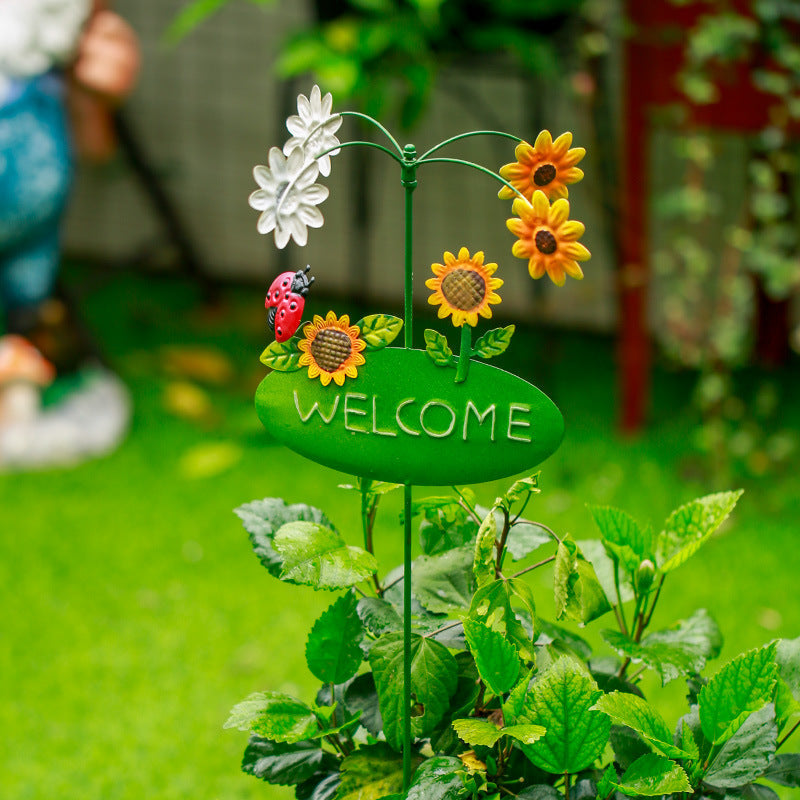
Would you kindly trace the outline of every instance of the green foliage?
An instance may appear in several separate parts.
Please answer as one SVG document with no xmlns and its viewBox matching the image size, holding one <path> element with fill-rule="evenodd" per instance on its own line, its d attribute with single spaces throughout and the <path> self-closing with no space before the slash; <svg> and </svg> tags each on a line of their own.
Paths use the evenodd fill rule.
<svg viewBox="0 0 800 800">
<path fill-rule="evenodd" d="M 341 684 L 354 676 L 362 660 L 360 644 L 364 634 L 361 620 L 357 612 L 358 602 L 353 591 L 350 591 L 337 600 L 316 622 L 309 635 L 306 647 L 306 658 L 309 669 L 316 678 L 325 683 Z"/>
<path fill-rule="evenodd" d="M 416 738 L 431 732 L 444 716 L 457 685 L 458 669 L 456 661 L 447 648 L 435 641 L 414 634 L 409 655 L 411 666 L 411 692 L 416 701 L 411 721 L 412 733 Z M 381 713 L 387 742 L 397 750 L 402 748 L 403 676 L 403 634 L 389 633 L 379 638 L 370 650 L 369 663 L 374 675 L 379 697 Z"/>
<path fill-rule="evenodd" d="M 283 560 L 282 579 L 311 586 L 317 589 L 333 590 L 350 587 L 377 571 L 377 562 L 374 556 L 360 548 L 348 545 L 334 530 L 318 523 L 299 521 L 285 524 L 276 533 L 273 542 L 274 547 Z"/>
<path fill-rule="evenodd" d="M 403 799 L 404 693 L 403 568 L 380 578 L 370 549 L 372 520 L 379 496 L 395 487 L 358 481 L 367 550 L 349 546 L 318 510 L 267 499 L 237 508 L 259 558 L 274 576 L 315 588 L 347 589 L 319 618 L 308 635 L 306 658 L 310 672 L 323 683 L 314 705 L 274 691 L 252 695 L 233 709 L 227 725 L 251 733 L 242 769 L 271 784 L 296 786 L 299 800 L 501 800 L 510 793 L 522 800 L 559 800 L 568 780 L 571 799 L 590 800 L 631 797 L 776 800 L 760 780 L 796 788 L 800 783 L 800 754 L 778 754 L 780 733 L 800 717 L 800 639 L 777 641 L 734 658 L 709 679 L 702 677 L 707 661 L 718 656 L 723 641 L 715 621 L 702 609 L 657 631 L 649 627 L 664 581 L 705 543 L 736 505 L 740 492 L 719 493 L 685 504 L 672 513 L 658 535 L 618 508 L 595 507 L 590 510 L 602 538 L 578 542 L 520 515 L 538 489 L 538 474 L 518 480 L 487 509 L 479 506 L 470 490 L 416 500 L 410 512 L 420 519 L 421 553 L 411 565 L 410 708 L 412 781 Z M 646 667 L 655 671 L 664 683 L 685 677 L 690 707 L 674 729 L 643 693 L 639 678 Z M 556 612 L 564 627 L 539 618 L 527 573 L 551 565 Z M 598 653 L 567 624 L 586 625 L 613 607 L 618 628 L 601 632 L 616 657 Z M 542 550 L 536 563 L 513 572 L 503 565 L 506 553 L 519 562 Z"/>
<path fill-rule="evenodd" d="M 534 744 L 525 747 L 525 753 L 537 767 L 554 774 L 577 773 L 586 768 L 600 755 L 607 743 L 610 729 L 610 718 L 593 707 L 601 694 L 596 683 L 585 670 L 570 658 L 564 657 L 555 663 L 544 675 L 534 682 L 526 699 L 520 718 L 523 722 L 540 725 L 546 729 L 545 735 Z"/>
</svg>

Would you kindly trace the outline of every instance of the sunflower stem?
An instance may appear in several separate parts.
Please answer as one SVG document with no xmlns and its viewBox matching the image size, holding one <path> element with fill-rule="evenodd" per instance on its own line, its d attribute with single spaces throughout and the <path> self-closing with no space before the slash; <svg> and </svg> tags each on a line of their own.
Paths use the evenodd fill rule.
<svg viewBox="0 0 800 800">
<path fill-rule="evenodd" d="M 480 130 L 478 131 L 472 131 L 460 134 L 449 138 L 432 147 L 420 157 L 420 161 L 425 160 L 435 152 L 454 142 L 470 137 L 486 135 L 500 136 L 514 141 L 518 143 L 524 141 L 519 137 L 505 132 L 490 130 Z"/>
<path fill-rule="evenodd" d="M 353 111 L 344 111 L 339 113 L 344 117 L 348 116 L 361 119 L 378 128 L 389 140 L 394 146 L 399 154 L 402 154 L 402 150 L 398 142 L 386 128 L 374 118 L 364 113 Z"/>
<path fill-rule="evenodd" d="M 449 163 L 458 164 L 470 167 L 490 176 L 494 178 L 505 186 L 512 190 L 517 196 L 523 199 L 526 203 L 531 204 L 519 190 L 497 173 L 481 165 L 466 160 L 451 158 L 438 157 L 434 158 L 419 158 L 418 165 L 434 163 Z"/>
<path fill-rule="evenodd" d="M 465 381 L 468 375 L 469 370 L 470 358 L 472 354 L 472 348 L 471 337 L 472 329 L 470 325 L 464 322 L 461 327 L 461 341 L 455 381 L 457 383 L 461 383 Z"/>
</svg>

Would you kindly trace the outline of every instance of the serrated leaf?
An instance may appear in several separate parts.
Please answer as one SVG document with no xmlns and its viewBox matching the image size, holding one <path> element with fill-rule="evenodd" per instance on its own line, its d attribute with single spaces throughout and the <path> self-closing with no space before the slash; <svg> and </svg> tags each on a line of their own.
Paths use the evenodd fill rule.
<svg viewBox="0 0 800 800">
<path fill-rule="evenodd" d="M 416 708 L 411 720 L 412 733 L 416 738 L 430 733 L 442 718 L 449 707 L 449 702 L 456 689 L 458 680 L 458 667 L 456 661 L 446 647 L 430 639 L 413 634 L 409 655 L 411 666 L 411 691 Z M 369 659 L 377 687 L 386 738 L 390 745 L 396 749 L 401 749 L 403 736 L 403 633 L 389 633 L 379 638 L 371 648 Z"/>
<path fill-rule="evenodd" d="M 402 759 L 383 742 L 361 747 L 352 754 L 344 758 L 341 765 L 341 781 L 336 800 L 378 800 L 388 795 L 402 790 L 403 778 Z"/>
<path fill-rule="evenodd" d="M 684 674 L 701 672 L 708 659 L 717 656 L 723 642 L 718 627 L 705 609 L 700 609 L 687 619 L 680 621 L 671 628 L 649 634 L 638 644 L 618 631 L 601 631 L 602 638 L 623 657 L 629 658 L 636 663 L 643 663 L 660 674 L 663 686 Z"/>
<path fill-rule="evenodd" d="M 725 788 L 742 786 L 760 777 L 769 766 L 775 755 L 777 735 L 774 706 L 770 703 L 748 716 L 732 736 L 727 739 L 720 750 L 711 762 L 704 776 L 704 781 L 713 786 Z"/>
<path fill-rule="evenodd" d="M 515 325 L 511 325 L 501 328 L 491 329 L 481 336 L 476 342 L 473 350 L 472 355 L 485 359 L 489 359 L 503 353 L 508 347 L 515 330 Z"/>
<path fill-rule="evenodd" d="M 567 535 L 558 545 L 554 569 L 554 594 L 559 619 L 568 618 L 585 623 L 597 618 L 610 611 L 611 607 L 599 582 L 591 563 L 587 561 L 575 542 Z"/>
<path fill-rule="evenodd" d="M 273 546 L 274 533 L 285 524 L 293 521 L 302 520 L 314 522 L 332 528 L 332 526 L 323 512 L 316 508 L 302 504 L 287 505 L 281 498 L 265 498 L 241 505 L 233 511 L 240 519 L 249 536 L 255 554 L 272 575 L 279 578 L 283 565 L 282 559 Z"/>
<path fill-rule="evenodd" d="M 635 695 L 615 691 L 604 695 L 598 701 L 595 708 L 607 714 L 614 723 L 631 728 L 642 736 L 657 754 L 670 758 L 690 758 L 689 754 L 674 745 L 671 731 L 662 716 L 642 698 Z"/>
<path fill-rule="evenodd" d="M 779 730 L 783 730 L 789 721 L 795 714 L 800 713 L 800 703 L 796 700 L 788 686 L 779 673 L 776 683 L 773 703 L 774 702 L 776 709 L 776 718 Z"/>
<path fill-rule="evenodd" d="M 321 749 L 320 743 L 303 741 L 291 744 L 274 742 L 259 736 L 251 736 L 244 754 L 241 767 L 243 771 L 269 783 L 277 785 L 291 785 L 300 783 L 310 778 L 325 766 L 336 767 L 336 759 Z"/>
<path fill-rule="evenodd" d="M 533 631 L 535 612 L 535 604 L 529 585 L 517 579 L 504 580 L 500 579 L 478 589 L 473 596 L 468 617 L 484 624 L 493 630 L 503 633 L 516 647 L 521 658 L 528 663 L 532 663 L 535 659 L 533 644 Z M 512 599 L 521 602 L 525 611 L 530 615 L 531 629 L 526 628 L 519 619 L 512 604 Z"/>
<path fill-rule="evenodd" d="M 478 719 L 474 718 L 456 720 L 451 724 L 461 740 L 474 747 L 479 746 L 493 747 L 502 735 L 501 729 L 490 720 L 482 718 Z"/>
<path fill-rule="evenodd" d="M 800 701 L 800 637 L 793 639 L 782 639 L 778 641 L 775 656 L 781 678 L 783 679 L 795 698 Z"/>
<path fill-rule="evenodd" d="M 495 546 L 497 527 L 493 508 L 484 518 L 478 531 L 474 551 L 473 571 L 477 587 L 482 587 L 495 580 Z"/>
<path fill-rule="evenodd" d="M 516 795 L 517 800 L 563 800 L 563 795 L 553 787 L 548 785 L 539 785 L 526 788 Z"/>
<path fill-rule="evenodd" d="M 643 530 L 636 520 L 625 511 L 611 507 L 590 506 L 590 511 L 601 533 L 603 543 L 609 553 L 614 557 L 630 572 L 635 572 L 643 560 L 647 559 L 654 560 L 652 531 L 648 528 Z"/>
<path fill-rule="evenodd" d="M 800 788 L 800 754 L 796 753 L 789 754 L 778 754 L 761 777 L 779 785 L 794 788 Z"/>
<path fill-rule="evenodd" d="M 292 372 L 301 369 L 300 361 L 301 353 L 298 348 L 297 339 L 293 338 L 284 342 L 274 341 L 267 346 L 260 356 L 261 363 L 273 370 L 284 372 Z"/>
<path fill-rule="evenodd" d="M 576 543 L 591 564 L 607 598 L 613 602 L 616 598 L 614 563 L 600 540 L 594 539 L 587 540 L 577 540 Z M 620 588 L 620 597 L 622 604 L 634 598 L 634 593 L 632 583 L 624 570 L 619 570 Z"/>
<path fill-rule="evenodd" d="M 472 791 L 468 788 L 469 776 L 458 758 L 439 755 L 425 760 L 416 771 L 406 796 L 406 800 L 458 800 L 472 796 Z"/>
<path fill-rule="evenodd" d="M 263 692 L 253 694 L 233 707 L 224 727 L 253 732 L 260 736 L 277 742 L 292 743 L 312 738 L 319 728 L 317 720 L 310 707 L 301 701 L 280 692 Z"/>
<path fill-rule="evenodd" d="M 437 366 L 443 367 L 454 366 L 455 362 L 452 349 L 450 348 L 446 338 L 440 333 L 432 329 L 426 329 L 424 332 L 424 337 L 426 344 L 426 351 L 428 355 Z"/>
<path fill-rule="evenodd" d="M 652 752 L 651 748 L 639 734 L 629 727 L 612 724 L 610 732 L 610 743 L 614 753 L 614 759 L 624 771 L 641 756 Z"/>
<path fill-rule="evenodd" d="M 506 544 L 506 550 L 514 562 L 524 559 L 540 547 L 554 541 L 547 529 L 535 522 L 521 519 L 512 525 Z"/>
<path fill-rule="evenodd" d="M 469 606 L 475 588 L 473 574 L 473 551 L 471 546 L 453 549 L 433 556 L 419 556 L 412 564 L 412 576 L 414 592 L 421 605 L 432 613 L 449 613 L 455 611 L 465 611 Z"/>
<path fill-rule="evenodd" d="M 627 769 L 618 783 L 614 784 L 619 792 L 627 796 L 658 796 L 693 791 L 687 776 L 681 767 L 669 759 L 651 753 L 640 757 Z"/>
<path fill-rule="evenodd" d="M 347 545 L 340 535 L 333 530 L 317 523 L 299 521 L 286 524 L 277 531 L 274 538 L 274 547 L 283 560 L 282 578 L 318 589 L 329 590 L 347 588 L 369 577 L 377 571 L 377 562 L 374 556 L 361 548 Z"/>
<path fill-rule="evenodd" d="M 402 619 L 391 604 L 385 600 L 374 597 L 367 597 L 359 599 L 357 607 L 357 613 L 364 626 L 373 636 L 377 637 L 385 633 L 402 629 Z"/>
<path fill-rule="evenodd" d="M 403 324 L 403 320 L 394 316 L 382 314 L 374 314 L 365 317 L 355 324 L 361 332 L 361 337 L 366 343 L 368 351 L 381 349 L 391 343 L 401 331 Z"/>
<path fill-rule="evenodd" d="M 517 720 L 523 709 L 525 699 L 534 671 L 535 670 L 531 670 L 522 674 L 516 685 L 510 691 L 508 697 L 502 705 L 503 717 L 506 723 L 510 725 L 516 724 Z"/>
<path fill-rule="evenodd" d="M 532 493 L 540 494 L 539 484 L 540 472 L 538 471 L 531 475 L 517 480 L 504 494 L 502 498 L 509 507 L 514 503 Z"/>
<path fill-rule="evenodd" d="M 355 675 L 362 660 L 362 653 L 360 645 L 364 635 L 364 630 L 357 611 L 358 602 L 353 591 L 349 591 L 333 603 L 316 621 L 308 637 L 306 648 L 306 660 L 311 673 L 322 682 L 337 684 L 343 683 Z"/>
<path fill-rule="evenodd" d="M 295 792 L 295 797 L 298 800 L 332 800 L 336 797 L 341 778 L 337 767 L 336 771 L 321 772 L 296 787 Z"/>
<path fill-rule="evenodd" d="M 715 744 L 726 741 L 750 714 L 772 700 L 777 673 L 775 658 L 776 643 L 749 651 L 737 657 L 717 672 L 699 692 L 699 712 L 702 729 L 707 739 Z"/>
<path fill-rule="evenodd" d="M 657 564 L 663 572 L 670 572 L 682 564 L 697 552 L 732 511 L 744 491 L 742 490 L 713 494 L 693 501 L 678 508 L 670 515 L 665 524 L 665 528 L 657 538 L 656 546 Z"/>
<path fill-rule="evenodd" d="M 421 513 L 425 516 L 419 525 L 420 541 L 424 554 L 434 555 L 466 544 L 472 540 L 478 530 L 478 525 L 465 507 L 454 497 L 430 497 L 413 503 L 413 514 Z"/>
<path fill-rule="evenodd" d="M 515 646 L 501 633 L 493 630 L 482 623 L 472 620 L 465 620 L 463 624 L 465 635 L 480 675 L 486 685 L 494 694 L 501 696 L 510 690 L 516 682 L 520 671 L 519 657 Z"/>
<path fill-rule="evenodd" d="M 587 641 L 576 633 L 540 617 L 537 622 L 537 630 L 540 634 L 536 644 L 551 644 L 564 654 L 571 652 L 586 661 L 592 656 L 592 648 Z"/>
<path fill-rule="evenodd" d="M 348 711 L 355 714 L 360 714 L 358 721 L 370 734 L 377 737 L 383 728 L 379 705 L 379 700 L 373 674 L 369 671 L 360 674 L 346 684 L 344 690 L 344 704 Z"/>
<path fill-rule="evenodd" d="M 515 724 L 506 726 L 501 729 L 502 735 L 510 737 L 524 744 L 529 745 L 534 743 L 546 734 L 546 729 L 540 725 L 526 724 Z"/>
<path fill-rule="evenodd" d="M 545 735 L 533 745 L 524 746 L 524 752 L 537 767 L 553 774 L 575 773 L 587 768 L 602 752 L 609 738 L 610 721 L 607 715 L 592 709 L 601 694 L 593 679 L 573 660 L 565 657 L 558 661 L 532 685 L 528 692 L 520 719 L 522 723 L 540 725 L 546 729 Z"/>
</svg>

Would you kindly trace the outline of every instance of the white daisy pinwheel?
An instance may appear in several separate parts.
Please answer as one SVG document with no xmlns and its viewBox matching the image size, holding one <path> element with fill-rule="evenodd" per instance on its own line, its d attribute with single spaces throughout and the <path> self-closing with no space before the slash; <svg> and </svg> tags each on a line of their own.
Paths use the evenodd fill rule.
<svg viewBox="0 0 800 800">
<path fill-rule="evenodd" d="M 307 244 L 307 227 L 318 228 L 324 224 L 323 215 L 316 206 L 328 197 L 329 191 L 327 187 L 314 183 L 319 173 L 319 166 L 316 161 L 307 162 L 303 150 L 297 147 L 286 157 L 278 147 L 271 147 L 268 157 L 269 167 L 258 165 L 252 170 L 259 188 L 249 196 L 249 206 L 261 212 L 256 228 L 260 233 L 267 234 L 273 231 L 276 247 L 283 249 L 291 237 L 300 246 Z"/>
<path fill-rule="evenodd" d="M 284 154 L 288 156 L 297 148 L 303 149 L 307 160 L 316 159 L 322 175 L 327 177 L 331 171 L 330 156 L 338 154 L 338 149 L 319 158 L 319 154 L 341 144 L 335 135 L 342 123 L 341 114 L 331 114 L 332 106 L 332 95 L 328 92 L 323 98 L 319 86 L 315 84 L 308 97 L 300 93 L 297 100 L 298 115 L 289 116 L 285 125 L 293 137 L 286 142 L 283 149 Z"/>
</svg>

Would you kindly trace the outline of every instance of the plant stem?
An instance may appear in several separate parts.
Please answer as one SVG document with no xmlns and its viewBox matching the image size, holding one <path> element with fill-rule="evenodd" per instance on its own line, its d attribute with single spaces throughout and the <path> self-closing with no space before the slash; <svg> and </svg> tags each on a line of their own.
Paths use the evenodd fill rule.
<svg viewBox="0 0 800 800">
<path fill-rule="evenodd" d="M 649 611 L 644 622 L 644 629 L 648 626 L 652 618 L 654 610 L 659 598 L 666 576 L 662 575 L 660 579 L 659 584 L 655 593 L 653 601 Z"/>
<path fill-rule="evenodd" d="M 615 610 L 621 630 L 626 636 L 630 636 L 629 631 L 625 617 L 620 588 L 619 569 L 619 563 L 615 558 L 614 563 L 614 581 L 618 604 L 615 606 Z"/>
<path fill-rule="evenodd" d="M 627 635 L 627 629 L 625 625 L 625 621 L 621 615 L 617 604 L 612 606 L 619 627 L 622 632 Z"/>
<path fill-rule="evenodd" d="M 564 784 L 565 800 L 570 800 L 570 774 L 566 772 L 564 774 Z"/>
<path fill-rule="evenodd" d="M 557 556 L 554 553 L 554 555 L 542 560 L 511 575 L 509 579 L 514 579 L 519 577 L 538 568 L 547 564 L 555 560 Z"/>
<path fill-rule="evenodd" d="M 461 327 L 461 335 L 460 348 L 455 381 L 455 383 L 461 383 L 465 381 L 468 375 L 469 370 L 470 358 L 472 351 L 471 338 L 472 330 L 471 326 L 464 322 Z"/>
<path fill-rule="evenodd" d="M 424 634 L 422 638 L 431 638 L 441 633 L 459 626 L 463 624 L 462 620 L 458 620 L 443 626 L 434 631 Z"/>
<path fill-rule="evenodd" d="M 799 719 L 783 738 L 777 743 L 776 749 L 779 749 L 792 735 L 800 726 L 800 721 Z"/>
<path fill-rule="evenodd" d="M 513 519 L 512 524 L 516 523 L 520 518 L 524 512 L 532 495 L 533 492 L 529 491 L 520 509 Z"/>
<path fill-rule="evenodd" d="M 369 491 L 372 482 L 370 479 L 360 478 L 361 505 L 361 517 L 365 546 L 365 550 L 374 556 L 373 531 L 375 516 L 377 510 L 378 496 L 374 497 L 371 506 L 369 500 Z M 373 573 L 372 578 L 377 595 L 379 598 L 383 596 L 384 590 L 378 578 L 377 573 Z"/>
<path fill-rule="evenodd" d="M 497 549 L 496 568 L 495 566 L 496 578 L 502 574 L 502 568 L 507 539 L 511 528 L 509 512 L 507 508 L 502 507 L 504 518 L 504 524 L 500 539 L 496 544 Z"/>
<path fill-rule="evenodd" d="M 459 497 L 462 503 L 462 504 L 471 515 L 478 524 L 479 525 L 483 522 L 474 508 L 469 502 L 462 492 L 458 488 L 457 486 L 452 486 L 453 489 Z"/>
<path fill-rule="evenodd" d="M 420 161 L 427 159 L 430 155 L 442 148 L 452 143 L 466 138 L 483 135 L 494 135 L 499 136 L 513 140 L 518 143 L 522 141 L 519 137 L 505 132 L 489 130 L 480 130 L 463 133 L 449 138 L 432 147 L 420 157 Z"/>
</svg>

